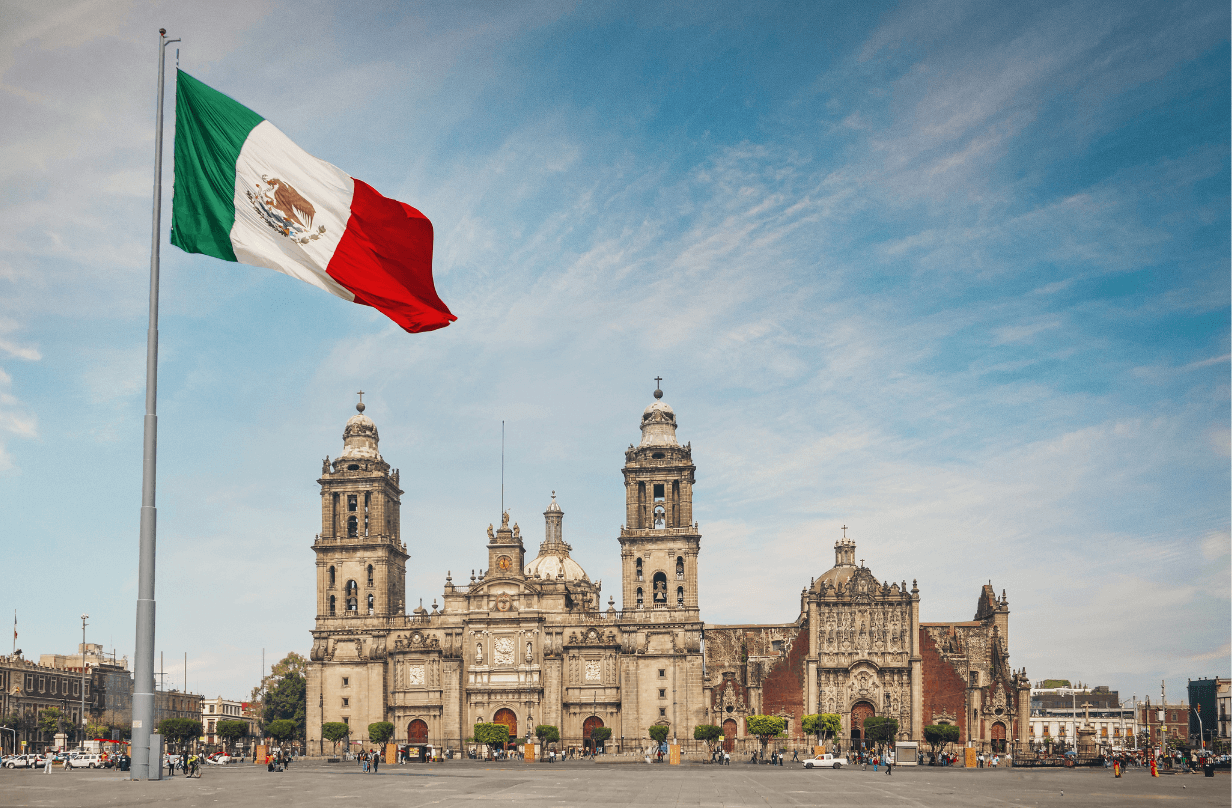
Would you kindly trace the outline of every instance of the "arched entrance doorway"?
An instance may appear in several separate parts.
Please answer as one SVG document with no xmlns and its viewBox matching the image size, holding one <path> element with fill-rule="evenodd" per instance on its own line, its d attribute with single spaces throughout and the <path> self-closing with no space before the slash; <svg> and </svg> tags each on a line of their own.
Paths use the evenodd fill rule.
<svg viewBox="0 0 1232 808">
<path fill-rule="evenodd" d="M 428 740 L 428 726 L 423 720 L 415 719 L 409 723 L 407 735 L 409 744 L 426 744 Z"/>
<path fill-rule="evenodd" d="M 509 731 L 510 742 L 515 744 L 518 737 L 516 715 L 510 710 L 506 708 L 502 708 L 496 712 L 492 719 L 492 723 L 501 724 L 505 725 Z"/>
<path fill-rule="evenodd" d="M 875 716 L 875 708 L 869 703 L 865 701 L 855 703 L 851 711 L 850 724 L 851 731 L 850 736 L 853 743 L 862 741 L 863 737 L 863 727 L 865 719 Z"/>
<path fill-rule="evenodd" d="M 738 728 L 737 722 L 733 719 L 728 719 L 723 722 L 722 728 L 724 735 L 723 748 L 725 752 L 730 753 L 734 751 L 734 743 Z"/>
<path fill-rule="evenodd" d="M 1006 725 L 1001 722 L 994 722 L 991 728 L 991 744 L 993 753 L 1005 753 L 1006 749 Z"/>
<path fill-rule="evenodd" d="M 596 716 L 590 716 L 583 722 L 583 734 L 584 746 L 592 755 L 595 751 L 592 739 L 592 731 L 604 726 L 603 720 Z"/>
</svg>

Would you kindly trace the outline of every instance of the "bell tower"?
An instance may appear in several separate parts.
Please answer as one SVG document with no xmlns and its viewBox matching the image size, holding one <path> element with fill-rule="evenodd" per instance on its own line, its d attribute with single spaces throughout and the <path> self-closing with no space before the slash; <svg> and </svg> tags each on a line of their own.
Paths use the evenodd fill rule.
<svg viewBox="0 0 1232 808">
<path fill-rule="evenodd" d="M 405 614 L 405 568 L 408 555 L 400 536 L 400 503 L 399 472 L 384 461 L 378 450 L 379 436 L 374 422 L 365 415 L 361 392 L 356 414 L 345 424 L 343 451 L 335 460 L 324 459 L 321 478 L 322 528 L 314 543 L 317 568 L 317 626 L 337 620 L 379 618 Z"/>
<path fill-rule="evenodd" d="M 516 522 L 511 529 L 509 523 L 509 515 L 506 511 L 502 516 L 501 527 L 494 531 L 490 524 L 488 528 L 488 537 L 489 565 L 487 574 L 505 577 L 522 577 L 525 564 L 525 552 L 519 528 Z"/>
<path fill-rule="evenodd" d="M 693 520 L 692 502 L 695 468 L 691 459 L 691 444 L 679 445 L 676 435 L 676 419 L 673 409 L 662 400 L 663 392 L 657 385 L 654 395 L 655 399 L 644 411 L 641 420 L 641 440 L 637 446 L 630 445 L 626 451 L 623 472 L 626 490 L 626 524 L 621 528 L 622 582 L 623 609 L 645 611 L 663 615 L 665 620 L 698 620 L 697 563 L 701 537 Z"/>
</svg>

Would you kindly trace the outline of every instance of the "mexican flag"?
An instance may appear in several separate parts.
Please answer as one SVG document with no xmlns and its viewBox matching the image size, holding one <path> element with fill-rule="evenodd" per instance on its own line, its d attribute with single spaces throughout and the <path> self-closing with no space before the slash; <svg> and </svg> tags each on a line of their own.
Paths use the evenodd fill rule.
<svg viewBox="0 0 1232 808">
<path fill-rule="evenodd" d="M 370 186 L 302 150 L 269 121 L 183 72 L 177 71 L 174 192 L 171 243 L 185 251 L 273 269 L 312 284 L 340 298 L 376 308 L 410 333 L 440 329 L 456 319 L 436 293 L 432 276 L 433 229 L 429 220 L 417 209 L 381 195 Z"/>
</svg>

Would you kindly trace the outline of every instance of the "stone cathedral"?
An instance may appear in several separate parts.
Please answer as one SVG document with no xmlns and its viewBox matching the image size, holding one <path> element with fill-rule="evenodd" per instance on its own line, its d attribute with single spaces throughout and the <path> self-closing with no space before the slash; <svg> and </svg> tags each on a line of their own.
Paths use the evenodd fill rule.
<svg viewBox="0 0 1232 808">
<path fill-rule="evenodd" d="M 565 745 L 583 745 L 594 727 L 612 728 L 607 748 L 639 748 L 648 743 L 647 727 L 662 723 L 689 748 L 695 725 L 723 726 L 729 751 L 749 742 L 743 718 L 756 713 L 787 718 L 790 736 L 804 743 L 800 719 L 809 713 L 838 713 L 843 719 L 843 743 L 858 742 L 865 717 L 896 717 L 902 739 L 920 740 L 926 723 L 957 723 L 964 739 L 991 749 L 1026 736 L 1030 686 L 1025 673 L 1008 667 L 1008 599 L 985 585 L 973 621 L 920 623 L 918 584 L 880 582 L 856 555 L 855 543 L 845 535 L 834 544 L 835 564 L 801 590 L 799 614 L 788 623 L 728 626 L 703 623 L 698 565 L 702 537 L 692 509 L 695 473 L 690 444 L 679 444 L 675 413 L 656 388 L 655 399 L 641 415 L 641 440 L 624 451 L 625 524 L 618 531 L 621 603 L 601 603 L 601 582 L 590 580 L 565 540 L 563 511 L 552 492 L 538 552 L 528 560 L 521 528 L 505 515 L 486 531 L 487 566 L 468 581 L 447 578 L 440 602 L 406 611 L 405 577 L 409 551 L 401 536 L 399 473 L 380 456 L 377 428 L 360 403 L 344 429 L 342 453 L 323 462 L 321 478 L 322 531 L 316 538 L 316 616 L 307 682 L 307 733 L 310 755 L 331 751 L 321 737 L 322 722 L 346 722 L 360 741 L 373 721 L 392 721 L 397 742 L 460 748 L 476 722 L 504 723 L 514 738 L 526 738 L 536 724 L 555 724 Z"/>
</svg>

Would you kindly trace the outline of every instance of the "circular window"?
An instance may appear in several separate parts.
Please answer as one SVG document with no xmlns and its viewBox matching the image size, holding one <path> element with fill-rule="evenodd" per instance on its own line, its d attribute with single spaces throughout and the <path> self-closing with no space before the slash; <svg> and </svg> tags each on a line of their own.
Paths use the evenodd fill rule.
<svg viewBox="0 0 1232 808">
<path fill-rule="evenodd" d="M 730 713 L 734 711 L 734 707 L 730 705 L 729 705 L 725 707 L 726 712 Z"/>
<path fill-rule="evenodd" d="M 347 470 L 354 471 L 359 470 L 359 465 L 355 464 L 350 464 L 347 466 Z"/>
</svg>

